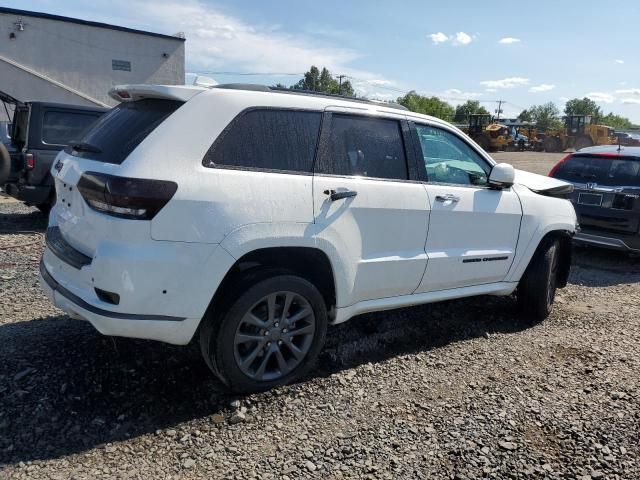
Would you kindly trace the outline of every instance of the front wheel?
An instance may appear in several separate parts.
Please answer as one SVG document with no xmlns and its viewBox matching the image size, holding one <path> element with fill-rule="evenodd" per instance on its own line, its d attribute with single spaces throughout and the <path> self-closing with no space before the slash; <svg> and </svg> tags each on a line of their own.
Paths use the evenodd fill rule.
<svg viewBox="0 0 640 480">
<path fill-rule="evenodd" d="M 521 310 L 530 320 L 541 321 L 547 318 L 550 313 L 555 298 L 559 260 L 559 241 L 551 239 L 543 241 L 531 261 L 518 285 L 517 294 L 518 303 Z"/>
<path fill-rule="evenodd" d="M 305 279 L 294 275 L 276 275 L 251 285 L 217 318 L 206 318 L 200 333 L 201 350 L 207 364 L 233 392 L 249 392 L 266 390 L 298 379 L 312 367 L 324 343 L 327 327 L 327 313 L 324 299 L 315 286 Z"/>
</svg>

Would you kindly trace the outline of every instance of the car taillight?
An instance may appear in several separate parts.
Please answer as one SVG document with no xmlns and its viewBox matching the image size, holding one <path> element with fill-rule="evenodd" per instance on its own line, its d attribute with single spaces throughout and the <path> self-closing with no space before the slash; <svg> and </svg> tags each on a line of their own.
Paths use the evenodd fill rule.
<svg viewBox="0 0 640 480">
<path fill-rule="evenodd" d="M 35 167 L 35 159 L 36 161 L 34 154 L 25 154 L 25 160 L 26 168 L 29 170 L 33 170 Z"/>
<path fill-rule="evenodd" d="M 555 175 L 559 168 L 570 158 L 571 158 L 572 154 L 570 153 L 561 159 L 558 163 L 553 166 L 548 175 L 550 177 L 555 177 Z"/>
<path fill-rule="evenodd" d="M 120 177 L 96 172 L 85 172 L 78 183 L 77 187 L 83 198 L 92 209 L 113 216 L 131 219 L 150 220 L 164 207 L 177 191 L 177 184 L 171 181 Z"/>
</svg>

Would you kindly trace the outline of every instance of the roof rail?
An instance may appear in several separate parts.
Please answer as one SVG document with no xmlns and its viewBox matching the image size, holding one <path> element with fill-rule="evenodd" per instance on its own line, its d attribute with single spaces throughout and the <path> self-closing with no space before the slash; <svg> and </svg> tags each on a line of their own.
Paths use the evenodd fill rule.
<svg viewBox="0 0 640 480">
<path fill-rule="evenodd" d="M 259 84 L 231 83 L 227 84 L 221 84 L 210 87 L 215 88 L 239 90 L 267 92 L 274 93 L 283 93 L 309 96 L 326 97 L 375 105 L 402 110 L 408 111 L 408 108 L 400 104 L 396 103 L 373 100 L 362 97 L 352 97 L 344 95 L 335 94 L 299 89 L 291 89 L 284 87 L 271 87 Z"/>
</svg>

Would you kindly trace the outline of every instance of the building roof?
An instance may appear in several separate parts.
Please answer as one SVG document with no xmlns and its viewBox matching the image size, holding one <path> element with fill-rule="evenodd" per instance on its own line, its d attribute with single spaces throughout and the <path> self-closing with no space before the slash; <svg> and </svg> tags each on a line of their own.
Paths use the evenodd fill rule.
<svg viewBox="0 0 640 480">
<path fill-rule="evenodd" d="M 45 13 L 10 8 L 0 7 L 0 14 L 10 14 L 19 16 L 40 18 L 95 27 L 108 29 L 162 38 L 175 40 L 184 42 L 185 38 L 140 30 L 114 25 L 104 23 L 85 20 Z"/>
</svg>

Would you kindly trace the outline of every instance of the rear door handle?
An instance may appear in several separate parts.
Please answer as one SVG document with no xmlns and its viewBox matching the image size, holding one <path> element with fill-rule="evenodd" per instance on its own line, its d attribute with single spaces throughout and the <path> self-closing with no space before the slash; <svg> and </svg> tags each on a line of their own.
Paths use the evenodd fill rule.
<svg viewBox="0 0 640 480">
<path fill-rule="evenodd" d="M 454 203 L 458 202 L 461 198 L 452 194 L 447 194 L 445 195 L 438 195 L 435 197 L 436 201 L 441 202 L 446 202 L 448 201 Z"/>
<path fill-rule="evenodd" d="M 348 190 L 346 191 L 342 191 L 338 192 L 334 190 L 326 190 L 323 192 L 325 195 L 329 195 L 331 201 L 334 201 L 346 198 L 353 197 L 357 196 L 357 192 Z"/>
</svg>

